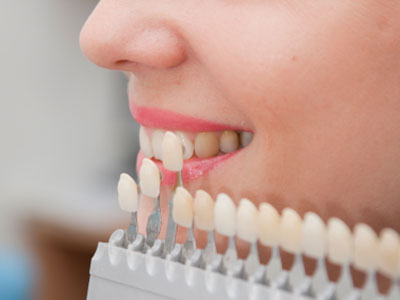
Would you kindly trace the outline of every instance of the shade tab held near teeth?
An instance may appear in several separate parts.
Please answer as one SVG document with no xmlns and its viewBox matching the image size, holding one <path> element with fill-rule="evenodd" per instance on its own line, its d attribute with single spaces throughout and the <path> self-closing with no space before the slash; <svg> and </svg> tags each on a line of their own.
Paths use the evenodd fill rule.
<svg viewBox="0 0 400 300">
<path fill-rule="evenodd" d="M 194 203 L 194 222 L 196 227 L 201 230 L 208 231 L 212 231 L 214 228 L 214 202 L 211 196 L 206 192 L 202 190 L 198 190 L 196 193 Z"/>
<path fill-rule="evenodd" d="M 136 183 L 129 174 L 122 173 L 119 180 L 118 185 L 118 197 L 120 208 L 125 211 L 130 212 L 136 212 L 138 209 L 138 191 Z"/>
<path fill-rule="evenodd" d="M 237 236 L 241 239 L 247 242 L 252 243 L 256 242 L 258 238 L 258 233 L 257 214 L 258 212 L 256 207 L 250 200 L 246 199 L 241 199 L 237 211 Z"/>
<path fill-rule="evenodd" d="M 173 132 L 167 131 L 164 135 L 162 146 L 162 159 L 164 167 L 168 170 L 177 172 L 182 170 L 183 166 L 183 148 L 180 140 Z"/>
<path fill-rule="evenodd" d="M 232 200 L 227 194 L 221 193 L 217 197 L 214 209 L 214 221 L 215 229 L 219 234 L 231 237 L 235 235 L 236 231 L 236 206 Z"/>
<path fill-rule="evenodd" d="M 160 185 L 161 181 L 160 174 L 159 170 L 156 164 L 151 160 L 147 158 L 143 158 L 142 164 L 140 168 L 139 175 L 140 180 L 139 180 L 141 191 L 144 195 L 154 198 L 158 197 L 160 192 Z"/>
<path fill-rule="evenodd" d="M 328 258 L 332 263 L 339 264 L 347 264 L 351 262 L 353 257 L 353 239 L 352 234 L 350 230 L 346 224 L 341 220 L 337 218 L 331 218 L 328 222 Z"/>
<path fill-rule="evenodd" d="M 315 258 L 322 258 L 326 255 L 327 249 L 327 233 L 325 225 L 321 218 L 316 214 L 311 212 L 307 212 L 304 217 L 303 228 L 303 250 L 305 255 Z"/>
<path fill-rule="evenodd" d="M 193 218 L 194 212 L 193 205 L 193 199 L 190 193 L 186 189 L 182 187 L 178 187 L 175 192 L 173 199 L 173 217 L 176 223 L 182 227 L 191 228 L 193 223 Z"/>
<path fill-rule="evenodd" d="M 389 277 L 395 278 L 396 276 L 400 276 L 400 241 L 399 236 L 395 230 L 389 228 L 385 228 L 385 229 L 381 231 L 379 245 L 379 270 L 385 275 Z"/>
<path fill-rule="evenodd" d="M 365 224 L 360 223 L 355 226 L 354 231 L 354 266 L 359 269 L 365 271 L 371 271 L 377 268 L 378 258 L 378 239 L 376 234 L 372 228 Z"/>
<path fill-rule="evenodd" d="M 142 151 L 144 155 L 144 156 L 149 158 L 153 157 L 153 151 L 152 147 L 151 140 L 148 135 L 147 136 L 146 129 L 142 126 L 141 125 L 139 132 L 139 138 L 140 148 Z"/>
<path fill-rule="evenodd" d="M 194 146 L 192 140 L 190 139 L 188 135 L 182 132 L 179 131 L 175 133 L 176 135 L 180 140 L 182 144 L 183 148 L 183 159 L 185 160 L 189 159 L 193 156 L 194 150 Z"/>
<path fill-rule="evenodd" d="M 153 130 L 151 142 L 153 150 L 153 153 L 156 159 L 161 160 L 162 158 L 162 146 L 164 135 L 164 131 L 162 130 L 155 130 L 154 132 Z"/>
<path fill-rule="evenodd" d="M 273 206 L 265 202 L 260 204 L 259 208 L 258 221 L 259 226 L 258 230 L 260 243 L 265 246 L 272 247 L 278 246 L 279 242 L 280 216 L 277 210 Z"/>
<path fill-rule="evenodd" d="M 285 208 L 282 212 L 280 227 L 280 243 L 282 248 L 288 252 L 293 253 L 297 253 L 301 252 L 302 248 L 302 222 L 301 218 L 295 210 L 289 208 Z"/>
</svg>

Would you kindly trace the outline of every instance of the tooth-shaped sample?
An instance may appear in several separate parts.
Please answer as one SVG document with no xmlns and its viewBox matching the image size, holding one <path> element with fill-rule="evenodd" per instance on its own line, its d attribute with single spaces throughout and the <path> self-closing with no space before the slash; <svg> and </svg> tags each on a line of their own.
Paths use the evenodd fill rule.
<svg viewBox="0 0 400 300">
<path fill-rule="evenodd" d="M 196 193 L 194 203 L 194 222 L 196 227 L 201 230 L 208 231 L 212 231 L 214 228 L 214 202 L 211 196 L 206 192 L 202 190 L 198 190 Z"/>
<path fill-rule="evenodd" d="M 145 128 L 142 126 L 141 125 L 139 132 L 139 136 L 140 148 L 145 156 L 149 158 L 153 157 L 153 151 L 151 141 L 149 137 L 146 132 Z"/>
<path fill-rule="evenodd" d="M 119 180 L 118 185 L 118 197 L 120 208 L 125 211 L 130 212 L 136 212 L 138 209 L 138 191 L 136 183 L 128 174 L 122 173 Z"/>
<path fill-rule="evenodd" d="M 217 197 L 214 209 L 214 220 L 215 230 L 219 233 L 226 236 L 234 236 L 236 232 L 236 207 L 232 200 L 227 194 L 221 193 Z"/>
<path fill-rule="evenodd" d="M 159 170 L 156 164 L 151 160 L 147 158 L 143 158 L 142 164 L 140 168 L 139 175 L 140 180 L 139 180 L 141 191 L 144 195 L 154 198 L 158 197 L 160 190 L 160 183 L 161 179 Z"/>
<path fill-rule="evenodd" d="M 376 269 L 378 261 L 378 239 L 376 234 L 372 228 L 365 224 L 361 223 L 355 226 L 354 231 L 354 257 L 353 261 L 355 267 L 359 269 L 367 272 Z"/>
<path fill-rule="evenodd" d="M 167 131 L 164 135 L 162 146 L 162 152 L 163 156 L 162 159 L 164 167 L 168 170 L 177 172 L 182 170 L 183 164 L 183 148 L 180 140 L 173 132 Z"/>
<path fill-rule="evenodd" d="M 236 151 L 239 147 L 239 137 L 237 133 L 237 132 L 230 130 L 226 130 L 221 134 L 220 139 L 220 144 L 219 146 L 221 151 L 225 153 L 228 153 Z"/>
<path fill-rule="evenodd" d="M 379 269 L 381 272 L 389 277 L 395 278 L 395 277 L 400 275 L 400 241 L 399 236 L 395 230 L 389 228 L 385 228 L 385 229 L 381 231 L 379 245 Z"/>
<path fill-rule="evenodd" d="M 299 253 L 302 249 L 302 220 L 298 213 L 292 209 L 286 207 L 282 212 L 280 227 L 280 243 L 282 248 L 288 252 L 293 253 Z"/>
<path fill-rule="evenodd" d="M 303 251 L 305 255 L 315 258 L 322 258 L 326 255 L 327 249 L 327 231 L 324 223 L 320 217 L 316 213 L 309 212 L 305 214 L 303 225 Z"/>
<path fill-rule="evenodd" d="M 241 199 L 237 211 L 237 236 L 241 239 L 250 243 L 256 242 L 258 238 L 258 223 L 257 216 L 258 212 L 256 207 L 250 200 L 246 199 Z"/>
<path fill-rule="evenodd" d="M 265 202 L 260 204 L 259 208 L 258 221 L 258 227 L 259 239 L 262 244 L 269 247 L 273 247 L 278 246 L 280 234 L 279 235 L 280 225 L 280 216 L 275 207 Z"/>
<path fill-rule="evenodd" d="M 203 132 L 197 134 L 195 140 L 195 144 L 194 146 L 196 155 L 200 158 L 206 158 L 214 156 L 218 154 L 219 150 L 219 142 L 216 136 L 213 132 Z"/>
<path fill-rule="evenodd" d="M 151 144 L 152 142 L 153 153 L 156 159 L 162 160 L 162 146 L 164 135 L 164 131 L 160 130 L 154 130 L 152 134 L 152 139 Z"/>
<path fill-rule="evenodd" d="M 245 146 L 249 145 L 253 138 L 253 133 L 249 132 L 241 132 L 240 135 L 240 143 L 242 147 L 247 147 Z"/>
<path fill-rule="evenodd" d="M 187 134 L 179 131 L 175 133 L 176 135 L 180 140 L 182 144 L 183 148 L 183 159 L 185 160 L 190 159 L 193 155 L 194 151 L 194 147 L 193 143 Z"/>
<path fill-rule="evenodd" d="M 337 218 L 331 218 L 328 222 L 328 257 L 330 261 L 336 264 L 346 264 L 350 263 L 353 257 L 353 240 L 351 231 L 348 227 L 344 222 Z"/>
<path fill-rule="evenodd" d="M 185 188 L 181 187 L 177 187 L 173 199 L 173 217 L 176 223 L 181 226 L 188 228 L 191 228 L 193 223 L 193 199 L 191 195 Z"/>
</svg>

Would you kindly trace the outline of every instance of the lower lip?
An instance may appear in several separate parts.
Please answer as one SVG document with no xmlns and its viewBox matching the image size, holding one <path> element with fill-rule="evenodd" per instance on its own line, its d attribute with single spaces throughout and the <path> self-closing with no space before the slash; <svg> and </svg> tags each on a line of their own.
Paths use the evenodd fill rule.
<svg viewBox="0 0 400 300">
<path fill-rule="evenodd" d="M 184 161 L 182 172 L 182 178 L 183 182 L 189 182 L 198 178 L 206 174 L 210 171 L 216 168 L 221 166 L 221 164 L 241 151 L 239 150 L 228 154 L 220 155 L 213 157 L 204 159 L 200 158 L 193 158 Z M 176 172 L 170 171 L 165 169 L 161 161 L 157 160 L 152 160 L 155 162 L 162 173 L 163 178 L 162 181 L 162 185 L 174 185 L 176 181 Z M 139 174 L 140 167 L 144 158 L 145 158 L 143 152 L 139 151 L 137 158 L 137 173 Z"/>
</svg>

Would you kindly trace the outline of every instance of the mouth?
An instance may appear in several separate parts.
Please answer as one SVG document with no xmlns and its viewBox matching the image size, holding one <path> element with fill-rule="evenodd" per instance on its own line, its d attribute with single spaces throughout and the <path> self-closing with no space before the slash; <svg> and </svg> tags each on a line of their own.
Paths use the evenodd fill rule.
<svg viewBox="0 0 400 300">
<path fill-rule="evenodd" d="M 183 149 L 183 156 L 184 160 L 182 172 L 182 176 L 183 182 L 189 182 L 203 176 L 214 169 L 222 167 L 223 163 L 235 156 L 248 147 L 253 138 L 253 133 L 249 130 L 238 126 L 226 125 L 208 121 L 157 108 L 142 107 L 136 106 L 131 103 L 131 111 L 134 118 L 141 125 L 139 137 L 141 149 L 137 157 L 137 170 L 139 171 L 142 162 L 145 157 L 150 158 L 156 163 L 163 175 L 162 185 L 172 185 L 175 183 L 176 173 L 165 169 L 162 163 L 162 142 L 165 131 L 173 131 L 181 141 Z"/>
</svg>

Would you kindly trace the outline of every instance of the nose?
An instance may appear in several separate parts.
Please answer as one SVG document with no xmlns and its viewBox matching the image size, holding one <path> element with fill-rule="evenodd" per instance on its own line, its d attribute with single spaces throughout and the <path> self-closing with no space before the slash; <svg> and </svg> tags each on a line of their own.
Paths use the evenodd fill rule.
<svg viewBox="0 0 400 300">
<path fill-rule="evenodd" d="M 110 69 L 128 71 L 134 71 L 139 66 L 143 66 L 155 68 L 170 68 L 175 67 L 185 61 L 186 57 L 183 40 L 175 27 L 166 20 L 165 16 L 161 17 L 154 13 L 154 4 L 150 5 L 145 4 L 138 6 L 136 1 L 102 0 L 98 5 L 84 25 L 80 35 L 80 45 L 83 52 L 92 62 L 102 67 Z"/>
</svg>

